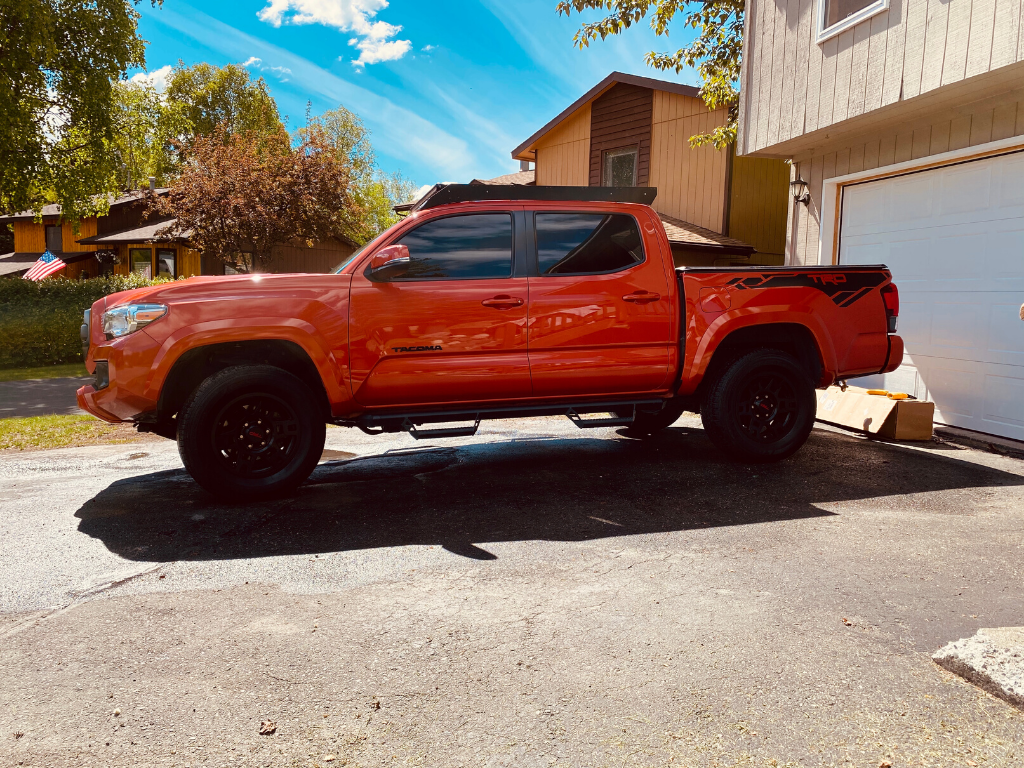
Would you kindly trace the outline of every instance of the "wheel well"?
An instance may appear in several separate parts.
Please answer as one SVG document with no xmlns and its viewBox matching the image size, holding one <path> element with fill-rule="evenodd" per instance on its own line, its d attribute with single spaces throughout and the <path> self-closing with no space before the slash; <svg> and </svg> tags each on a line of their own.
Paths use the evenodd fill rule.
<svg viewBox="0 0 1024 768">
<path fill-rule="evenodd" d="M 248 364 L 268 364 L 285 370 L 302 380 L 320 401 L 325 421 L 330 419 L 330 404 L 318 370 L 306 352 L 295 342 L 280 340 L 255 340 L 208 345 L 189 350 L 176 361 L 165 382 L 160 394 L 157 412 L 157 421 L 168 421 L 177 414 L 187 399 L 204 380 L 214 373 L 232 366 Z"/>
<path fill-rule="evenodd" d="M 805 326 L 795 323 L 776 323 L 750 326 L 733 331 L 716 349 L 702 381 L 710 381 L 717 372 L 741 355 L 756 349 L 776 349 L 793 355 L 807 371 L 813 382 L 817 385 L 822 375 L 823 361 L 818 345 L 809 329 Z"/>
</svg>

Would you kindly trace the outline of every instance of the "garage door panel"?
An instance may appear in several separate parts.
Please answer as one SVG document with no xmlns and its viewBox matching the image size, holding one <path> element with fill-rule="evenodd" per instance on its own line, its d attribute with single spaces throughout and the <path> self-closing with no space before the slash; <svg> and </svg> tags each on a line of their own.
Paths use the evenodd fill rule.
<svg viewBox="0 0 1024 768">
<path fill-rule="evenodd" d="M 907 346 L 904 364 L 894 373 L 857 380 L 859 384 L 900 391 L 935 401 L 937 422 L 1024 440 L 1024 325 L 1017 314 L 1024 299 L 1024 152 L 859 184 L 843 191 L 840 233 L 840 264 L 886 263 L 901 294 L 900 332 Z"/>
</svg>

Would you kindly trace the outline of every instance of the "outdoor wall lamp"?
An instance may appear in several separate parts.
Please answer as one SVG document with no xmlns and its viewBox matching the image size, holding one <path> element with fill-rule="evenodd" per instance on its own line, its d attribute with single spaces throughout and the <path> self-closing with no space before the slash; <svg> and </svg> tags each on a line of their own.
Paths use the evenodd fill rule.
<svg viewBox="0 0 1024 768">
<path fill-rule="evenodd" d="M 806 181 L 799 177 L 790 182 L 791 191 L 794 201 L 802 203 L 806 205 L 810 202 L 810 195 L 808 189 L 809 185 Z"/>
</svg>

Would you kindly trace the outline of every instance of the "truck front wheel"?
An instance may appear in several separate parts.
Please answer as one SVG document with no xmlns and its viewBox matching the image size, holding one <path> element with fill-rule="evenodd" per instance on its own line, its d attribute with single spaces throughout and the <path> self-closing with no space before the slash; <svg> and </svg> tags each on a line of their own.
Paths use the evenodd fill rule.
<svg viewBox="0 0 1024 768">
<path fill-rule="evenodd" d="M 780 460 L 793 454 L 804 444 L 813 426 L 816 408 L 814 385 L 809 375 L 791 355 L 777 350 L 761 349 L 744 354 L 718 373 L 705 390 L 701 408 L 702 423 L 709 437 L 718 447 L 738 460 L 749 462 L 767 462 Z"/>
<path fill-rule="evenodd" d="M 203 488 L 217 496 L 231 500 L 270 496 L 291 490 L 308 478 L 322 455 L 325 439 L 326 425 L 316 406 L 317 401 L 303 381 L 283 370 L 269 365 L 244 365 L 225 369 L 207 378 L 188 399 L 179 415 L 178 442 L 180 456 L 187 471 Z"/>
</svg>

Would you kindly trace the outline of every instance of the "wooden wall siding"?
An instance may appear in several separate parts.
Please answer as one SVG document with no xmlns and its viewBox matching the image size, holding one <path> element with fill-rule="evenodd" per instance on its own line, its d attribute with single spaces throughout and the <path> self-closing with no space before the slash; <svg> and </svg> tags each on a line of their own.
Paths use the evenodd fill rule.
<svg viewBox="0 0 1024 768">
<path fill-rule="evenodd" d="M 821 200 L 824 180 L 831 178 L 939 154 L 1016 136 L 1024 136 L 1024 99 L 1013 102 L 983 105 L 971 112 L 930 125 L 886 133 L 868 141 L 859 142 L 838 150 L 800 160 L 793 165 L 793 172 L 808 181 L 811 200 L 808 206 L 790 201 L 786 256 L 786 263 L 794 265 L 816 264 L 818 260 Z M 743 237 L 730 231 L 730 236 Z"/>
<path fill-rule="evenodd" d="M 735 157 L 733 162 L 730 198 L 728 235 L 753 245 L 759 253 L 754 263 L 763 264 L 771 263 L 782 264 L 785 252 L 789 193 L 790 167 L 783 161 L 757 158 Z"/>
<path fill-rule="evenodd" d="M 66 222 L 62 223 L 62 240 L 63 250 L 67 252 L 96 251 L 99 247 L 95 245 L 83 245 L 78 243 L 77 240 L 93 236 L 97 234 L 97 217 L 90 217 L 79 222 L 79 230 L 77 234 L 75 233 L 72 225 Z M 95 275 L 96 273 L 91 269 L 89 269 L 90 274 Z"/>
<path fill-rule="evenodd" d="M 184 247 L 178 248 L 178 269 L 179 277 L 189 277 L 196 276 L 201 274 L 201 258 L 200 253 L 196 250 Z"/>
<path fill-rule="evenodd" d="M 740 154 L 748 154 L 875 110 L 1024 60 L 1023 0 L 891 0 L 890 9 L 821 44 L 816 44 L 818 0 L 749 0 L 741 101 Z"/>
<path fill-rule="evenodd" d="M 579 110 L 561 125 L 543 137 L 536 147 L 536 177 L 538 186 L 589 186 L 589 168 L 591 113 L 591 108 L 589 104 Z"/>
<path fill-rule="evenodd" d="M 726 110 L 709 111 L 701 99 L 655 90 L 652 107 L 652 119 L 649 184 L 659 189 L 653 205 L 655 210 L 719 233 L 724 233 L 725 193 L 728 158 L 727 153 L 708 146 L 692 149 L 689 145 L 689 137 L 726 123 Z"/>
<path fill-rule="evenodd" d="M 653 89 L 618 83 L 592 102 L 591 109 L 589 186 L 602 186 L 602 160 L 604 151 L 635 145 L 639 146 L 637 165 L 637 186 L 646 186 L 649 182 L 651 157 Z"/>
<path fill-rule="evenodd" d="M 276 246 L 273 250 L 272 260 L 269 265 L 269 272 L 277 274 L 296 273 L 327 273 L 334 269 L 341 261 L 354 252 L 355 248 L 336 241 L 329 241 L 310 248 L 303 246 Z"/>
<path fill-rule="evenodd" d="M 15 252 L 42 252 L 46 250 L 45 235 L 45 227 L 44 223 L 24 222 L 17 221 L 13 223 Z"/>
</svg>

